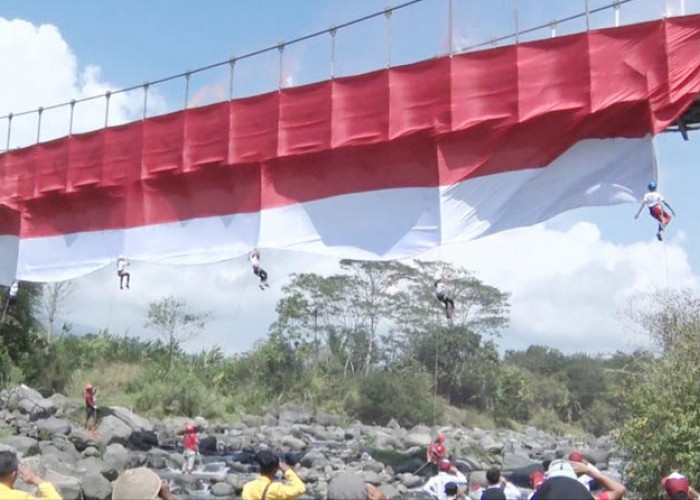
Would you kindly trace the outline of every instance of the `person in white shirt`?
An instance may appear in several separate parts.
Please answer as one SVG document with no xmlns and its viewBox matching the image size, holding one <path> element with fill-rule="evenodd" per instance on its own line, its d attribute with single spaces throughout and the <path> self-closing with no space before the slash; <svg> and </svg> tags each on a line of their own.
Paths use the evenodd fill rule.
<svg viewBox="0 0 700 500">
<path fill-rule="evenodd" d="M 648 191 L 643 197 L 641 205 L 635 216 L 636 220 L 645 206 L 649 208 L 650 215 L 658 221 L 657 239 L 660 241 L 664 240 L 662 234 L 666 227 L 671 221 L 671 215 L 664 209 L 664 205 L 675 217 L 675 212 L 658 191 L 656 183 L 653 181 L 647 185 Z"/>
<path fill-rule="evenodd" d="M 253 249 L 249 254 L 248 257 L 253 269 L 253 273 L 260 278 L 260 289 L 263 290 L 267 287 L 269 288 L 268 279 L 268 275 L 265 270 L 260 267 L 260 253 L 257 249 Z"/>
<path fill-rule="evenodd" d="M 440 277 L 436 275 L 434 286 L 434 292 L 437 299 L 444 304 L 446 316 L 448 319 L 452 319 L 454 311 L 455 305 L 453 299 L 448 296 L 446 286 Z"/>
<path fill-rule="evenodd" d="M 126 258 L 122 255 L 119 255 L 117 262 L 117 274 L 120 279 L 120 289 L 124 289 L 124 278 L 126 278 L 126 289 L 130 288 L 130 273 L 126 272 L 125 269 L 126 266 L 130 265 Z"/>
<path fill-rule="evenodd" d="M 11 284 L 8 291 L 7 300 L 7 310 L 9 311 L 15 306 L 17 302 L 17 298 L 19 290 L 19 282 L 15 279 Z"/>
<path fill-rule="evenodd" d="M 454 466 L 448 460 L 442 460 L 439 465 L 439 471 L 437 475 L 430 478 L 422 489 L 431 496 L 431 498 L 438 500 L 449 500 L 444 487 L 449 483 L 455 483 L 459 489 L 465 490 L 467 487 L 467 478 Z"/>
</svg>

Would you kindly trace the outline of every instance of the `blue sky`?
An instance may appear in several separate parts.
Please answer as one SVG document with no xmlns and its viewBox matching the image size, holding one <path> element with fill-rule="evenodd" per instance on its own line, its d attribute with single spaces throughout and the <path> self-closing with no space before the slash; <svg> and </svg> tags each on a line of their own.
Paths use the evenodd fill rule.
<svg viewBox="0 0 700 500">
<path fill-rule="evenodd" d="M 509 232 L 466 245 L 434 251 L 426 257 L 448 259 L 471 268 L 483 279 L 513 293 L 513 324 L 500 341 L 501 348 L 524 347 L 531 343 L 547 343 L 566 350 L 606 351 L 631 348 L 645 342 L 620 320 L 621 309 L 637 296 L 658 286 L 697 286 L 700 269 L 700 219 L 695 205 L 700 173 L 695 159 L 700 157 L 700 134 L 693 134 L 687 143 L 677 134 L 663 134 L 657 139 L 661 190 L 680 215 L 669 230 L 669 240 L 664 246 L 654 241 L 654 226 L 645 214 L 636 222 L 633 217 L 637 207 L 628 205 L 574 210 L 536 227 Z M 146 82 L 239 55 L 383 9 L 387 0 L 199 0 L 123 0 L 116 2 L 33 0 L 6 0 L 0 8 L 0 21 L 25 20 L 34 30 L 12 23 L 0 35 L 0 49 L 17 52 L 0 54 L 0 64 L 9 69 L 0 84 L 0 115 Z M 193 350 L 219 343 L 228 352 L 243 351 L 265 335 L 287 274 L 302 271 L 333 272 L 335 261 L 286 252 L 269 252 L 262 257 L 273 278 L 271 291 L 259 294 L 245 261 L 193 268 L 134 266 L 134 288 L 128 294 L 114 293 L 113 269 L 105 270 L 79 280 L 79 291 L 63 313 L 66 320 L 80 325 L 148 336 L 143 320 L 148 301 L 168 293 L 185 296 L 195 308 L 215 313 L 208 332 L 188 346 Z M 447 51 L 447 0 L 428 0 L 394 14 L 392 21 L 391 63 L 402 64 L 432 57 Z M 514 32 L 513 0 L 454 0 L 454 43 L 458 48 Z M 383 16 L 340 32 L 337 38 L 337 75 L 355 74 L 383 67 L 387 61 L 386 25 Z M 330 74 L 330 37 L 326 36 L 286 49 L 284 74 L 288 84 L 296 85 L 327 79 Z M 278 54 L 274 52 L 238 63 L 233 93 L 238 97 L 273 90 L 278 84 Z M 525 28 L 584 11 L 584 0 L 520 0 L 520 27 Z M 192 77 L 189 103 L 198 106 L 227 96 L 228 67 Z M 681 0 L 634 0 L 621 8 L 621 22 L 627 23 L 679 13 Z M 184 100 L 183 80 L 161 85 L 150 97 L 149 114 L 182 108 Z M 110 124 L 140 118 L 142 97 L 140 90 L 116 103 Z M 83 108 L 79 131 L 99 127 L 105 117 L 97 103 Z M 47 116 L 45 138 L 65 134 L 66 118 L 56 114 L 53 124 Z M 18 126 L 14 146 L 32 141 L 30 119 Z M 612 25 L 612 10 L 591 17 L 593 28 Z M 556 26 L 559 34 L 583 30 L 583 19 Z M 531 252 L 537 262 L 507 254 L 517 240 L 522 254 Z M 684 0 L 686 13 L 700 12 L 700 0 Z M 550 36 L 547 28 L 522 39 Z M 606 0 L 590 0 L 591 9 L 610 3 Z M 5 137 L 5 125 L 0 122 L 0 138 Z"/>
</svg>

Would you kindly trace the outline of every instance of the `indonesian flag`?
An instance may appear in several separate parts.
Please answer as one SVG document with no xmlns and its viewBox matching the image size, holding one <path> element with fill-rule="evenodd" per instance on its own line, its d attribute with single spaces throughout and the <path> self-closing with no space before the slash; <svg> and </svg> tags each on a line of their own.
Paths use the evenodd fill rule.
<svg viewBox="0 0 700 500">
<path fill-rule="evenodd" d="M 655 174 L 652 137 L 678 118 L 700 92 L 700 16 L 667 19 L 448 57 L 197 108 L 8 152 L 0 156 L 0 203 L 11 214 L 20 214 L 19 224 L 0 224 L 0 250 L 15 245 L 18 250 L 0 253 L 2 280 L 52 281 L 73 278 L 113 263 L 120 253 L 137 260 L 176 264 L 208 263 L 243 256 L 253 247 L 299 250 L 354 259 L 396 259 L 415 255 L 438 245 L 475 239 L 498 231 L 534 224 L 576 207 L 636 201 Z"/>
</svg>

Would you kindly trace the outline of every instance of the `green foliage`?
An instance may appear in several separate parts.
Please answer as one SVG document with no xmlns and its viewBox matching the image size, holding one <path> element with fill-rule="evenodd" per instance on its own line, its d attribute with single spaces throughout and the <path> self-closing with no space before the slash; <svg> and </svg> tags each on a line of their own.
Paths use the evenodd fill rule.
<svg viewBox="0 0 700 500">
<path fill-rule="evenodd" d="M 691 484 L 697 484 L 700 479 L 700 450 L 696 447 L 700 439 L 700 386 L 698 382 L 700 375 L 700 301 L 691 291 L 657 293 L 654 297 L 654 301 L 635 316 L 641 327 L 647 331 L 662 349 L 660 358 L 640 357 L 636 364 L 626 370 L 626 386 L 622 396 L 627 418 L 619 433 L 619 439 L 630 459 L 627 474 L 631 489 L 645 498 L 660 498 L 659 480 L 674 470 L 679 470 L 687 475 Z"/>
<path fill-rule="evenodd" d="M 394 417 L 401 425 L 414 425 L 420 423 L 432 423 L 434 419 L 434 410 L 433 401 L 425 396 L 429 393 L 430 383 L 430 377 L 426 374 L 413 371 L 404 373 L 376 372 L 362 378 L 359 383 L 358 399 L 349 403 L 351 413 L 363 421 L 385 426 Z M 439 405 L 436 410 L 435 418 L 440 418 L 442 409 Z"/>
</svg>

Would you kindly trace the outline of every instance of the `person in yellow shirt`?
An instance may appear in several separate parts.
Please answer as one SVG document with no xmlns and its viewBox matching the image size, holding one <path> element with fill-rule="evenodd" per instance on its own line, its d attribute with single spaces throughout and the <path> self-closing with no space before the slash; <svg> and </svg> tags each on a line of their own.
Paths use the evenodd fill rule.
<svg viewBox="0 0 700 500">
<path fill-rule="evenodd" d="M 61 496 L 52 484 L 44 481 L 34 472 L 28 468 L 20 466 L 17 456 L 14 452 L 8 451 L 0 451 L 0 499 L 5 500 L 32 500 L 37 498 L 28 493 L 20 490 L 12 489 L 19 475 L 25 483 L 36 486 L 39 492 L 40 498 L 50 500 L 61 500 Z"/>
<path fill-rule="evenodd" d="M 284 462 L 280 463 L 279 458 L 274 454 L 266 449 L 258 453 L 256 458 L 260 466 L 260 476 L 256 479 L 245 484 L 242 491 L 242 500 L 292 500 L 303 494 L 307 490 L 303 482 L 289 465 Z M 288 484 L 274 481 L 276 473 L 281 469 Z"/>
</svg>

